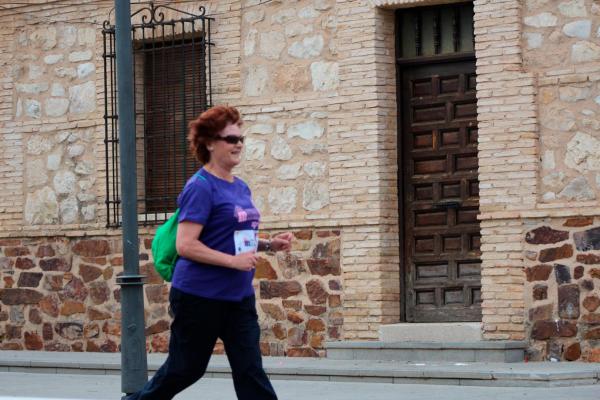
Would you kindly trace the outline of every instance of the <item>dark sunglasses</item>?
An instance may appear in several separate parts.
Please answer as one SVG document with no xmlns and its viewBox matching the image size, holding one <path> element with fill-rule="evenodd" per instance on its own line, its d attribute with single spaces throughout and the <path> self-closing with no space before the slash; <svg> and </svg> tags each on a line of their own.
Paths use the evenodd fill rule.
<svg viewBox="0 0 600 400">
<path fill-rule="evenodd" d="M 220 136 L 216 137 L 216 140 L 219 140 L 227 142 L 229 144 L 235 145 L 239 142 L 243 144 L 245 139 L 245 136 L 230 135 L 222 137 Z"/>
</svg>

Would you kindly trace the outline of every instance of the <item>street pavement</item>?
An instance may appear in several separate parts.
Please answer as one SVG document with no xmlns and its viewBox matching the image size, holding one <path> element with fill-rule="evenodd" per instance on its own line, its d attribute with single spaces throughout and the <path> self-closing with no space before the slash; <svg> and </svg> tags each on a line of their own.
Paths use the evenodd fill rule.
<svg viewBox="0 0 600 400">
<path fill-rule="evenodd" d="M 280 400 L 433 400 L 437 399 L 452 400 L 482 400 L 517 400 L 521 399 L 534 400 L 600 400 L 600 385 L 550 388 L 498 387 L 486 387 L 368 383 L 285 380 L 272 380 Z M 0 372 L 0 400 L 117 400 L 121 398 L 120 375 L 56 374 L 13 372 Z M 231 379 L 204 378 L 175 398 L 177 400 L 236 400 Z"/>
</svg>

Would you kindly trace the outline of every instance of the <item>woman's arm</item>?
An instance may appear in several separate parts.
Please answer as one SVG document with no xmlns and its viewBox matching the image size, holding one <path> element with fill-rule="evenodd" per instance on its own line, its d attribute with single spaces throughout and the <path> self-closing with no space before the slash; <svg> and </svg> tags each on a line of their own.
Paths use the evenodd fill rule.
<svg viewBox="0 0 600 400">
<path fill-rule="evenodd" d="M 262 252 L 267 252 L 272 251 L 272 244 L 271 240 L 264 239 L 260 239 L 259 238 L 257 251 Z"/>
<path fill-rule="evenodd" d="M 200 263 L 214 265 L 246 271 L 253 269 L 256 264 L 256 256 L 254 252 L 243 253 L 235 256 L 214 250 L 205 245 L 198 239 L 203 228 L 203 225 L 186 221 L 182 221 L 178 225 L 176 244 L 177 253 L 181 256 Z"/>
</svg>

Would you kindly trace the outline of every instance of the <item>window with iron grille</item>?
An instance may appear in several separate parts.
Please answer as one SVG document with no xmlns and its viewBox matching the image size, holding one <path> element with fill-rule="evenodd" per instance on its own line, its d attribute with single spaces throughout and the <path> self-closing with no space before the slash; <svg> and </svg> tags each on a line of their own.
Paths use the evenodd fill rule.
<svg viewBox="0 0 600 400">
<path fill-rule="evenodd" d="M 187 147 L 188 122 L 212 105 L 211 92 L 211 63 L 210 18 L 205 16 L 203 6 L 197 15 L 175 9 L 168 6 L 151 4 L 132 13 L 132 34 L 134 57 L 135 105 L 138 215 L 139 224 L 146 225 L 164 222 L 176 208 L 176 199 L 187 179 L 198 169 L 199 165 Z M 115 51 L 115 27 L 106 21 L 103 28 L 104 45 L 104 62 L 106 205 L 108 228 L 121 226 L 118 140 L 116 74 Z"/>
</svg>

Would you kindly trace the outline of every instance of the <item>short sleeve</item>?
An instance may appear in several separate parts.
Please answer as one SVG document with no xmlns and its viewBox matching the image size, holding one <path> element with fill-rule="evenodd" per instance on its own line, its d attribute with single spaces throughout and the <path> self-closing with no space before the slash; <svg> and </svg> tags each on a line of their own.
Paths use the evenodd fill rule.
<svg viewBox="0 0 600 400">
<path fill-rule="evenodd" d="M 244 182 L 242 181 L 245 187 L 245 195 L 250 196 L 248 197 L 252 198 L 252 194 L 251 190 L 248 185 Z"/>
<path fill-rule="evenodd" d="M 186 184 L 178 199 L 178 204 L 180 211 L 178 220 L 180 222 L 187 221 L 197 223 L 202 225 L 206 225 L 212 208 L 212 191 L 210 183 L 204 179 L 198 179 L 194 177 L 191 181 Z"/>
</svg>

